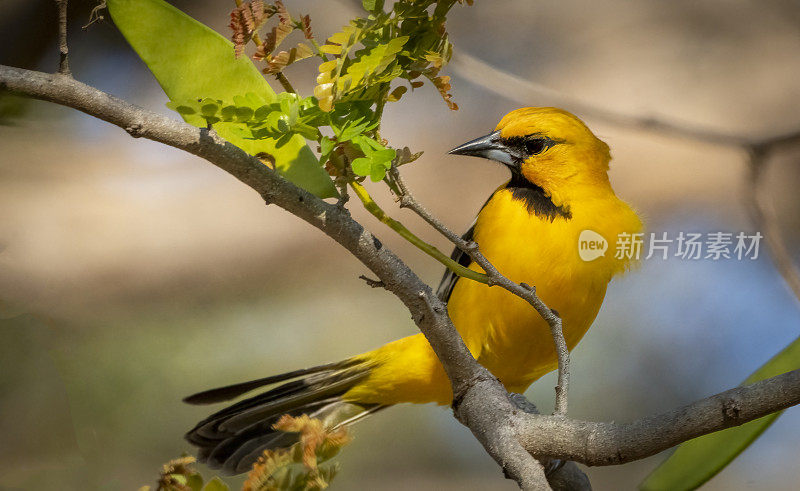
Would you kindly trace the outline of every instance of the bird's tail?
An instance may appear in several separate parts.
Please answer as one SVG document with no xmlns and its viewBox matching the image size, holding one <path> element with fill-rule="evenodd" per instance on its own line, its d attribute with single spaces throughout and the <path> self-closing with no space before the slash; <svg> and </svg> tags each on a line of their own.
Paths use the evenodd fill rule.
<svg viewBox="0 0 800 491">
<path fill-rule="evenodd" d="M 236 403 L 211 415 L 199 423 L 184 436 L 188 441 L 199 448 L 198 460 L 227 473 L 236 474 L 248 471 L 264 450 L 289 447 L 297 441 L 297 434 L 280 432 L 273 429 L 273 424 L 284 414 L 295 416 L 305 414 L 321 420 L 333 428 L 351 424 L 386 406 L 378 404 L 360 404 L 343 400 L 342 395 L 369 375 L 372 366 L 364 359 L 353 358 L 342 362 L 319 366 L 201 392 L 183 399 L 190 404 L 208 404 L 230 400 L 249 391 L 272 384 L 282 383 L 275 388 Z"/>
</svg>

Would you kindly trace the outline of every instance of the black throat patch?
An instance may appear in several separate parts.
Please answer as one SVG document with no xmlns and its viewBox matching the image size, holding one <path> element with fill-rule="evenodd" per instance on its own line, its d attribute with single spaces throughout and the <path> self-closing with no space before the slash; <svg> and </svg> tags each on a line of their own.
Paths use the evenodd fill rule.
<svg viewBox="0 0 800 491">
<path fill-rule="evenodd" d="M 512 177 L 505 189 L 511 191 L 513 199 L 521 201 L 525 204 L 528 212 L 541 218 L 553 221 L 557 218 L 571 219 L 572 215 L 569 207 L 559 206 L 555 204 L 549 196 L 547 196 L 543 188 L 527 180 L 518 172 L 512 172 Z"/>
</svg>

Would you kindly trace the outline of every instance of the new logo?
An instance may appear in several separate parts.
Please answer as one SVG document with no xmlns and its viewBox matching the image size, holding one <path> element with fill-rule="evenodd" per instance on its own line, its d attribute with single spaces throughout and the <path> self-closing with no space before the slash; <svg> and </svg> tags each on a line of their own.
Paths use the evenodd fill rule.
<svg viewBox="0 0 800 491">
<path fill-rule="evenodd" d="M 602 256 L 604 256 L 608 248 L 608 242 L 602 235 L 592 230 L 586 229 L 581 232 L 578 239 L 578 248 L 579 256 L 583 261 L 588 262 L 592 261 Z"/>
</svg>

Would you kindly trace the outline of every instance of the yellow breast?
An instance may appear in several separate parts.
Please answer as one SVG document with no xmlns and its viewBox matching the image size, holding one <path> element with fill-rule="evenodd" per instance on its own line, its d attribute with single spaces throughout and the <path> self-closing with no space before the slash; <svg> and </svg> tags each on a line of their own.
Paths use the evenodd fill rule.
<svg viewBox="0 0 800 491">
<path fill-rule="evenodd" d="M 593 321 L 602 303 L 608 283 L 613 275 L 626 269 L 628 260 L 614 258 L 617 234 L 640 232 L 641 224 L 635 213 L 612 193 L 572 203 L 569 218 L 557 217 L 552 219 L 529 213 L 526 207 L 507 190 L 499 189 L 481 212 L 476 223 L 474 238 L 485 256 L 505 275 L 515 282 L 524 282 L 535 287 L 539 297 L 562 316 L 565 338 L 570 348 L 576 345 Z M 522 391 L 533 381 L 556 367 L 554 344 L 548 326 L 528 303 L 502 289 L 462 279 L 456 285 L 448 304 L 448 309 L 455 325 L 476 357 L 512 390 Z M 591 230 L 608 240 L 606 254 L 591 261 L 582 260 L 579 253 L 579 238 L 583 230 Z"/>
<path fill-rule="evenodd" d="M 474 238 L 487 258 L 511 280 L 535 286 L 538 296 L 561 315 L 566 339 L 570 348 L 575 346 L 593 321 L 601 305 L 609 280 L 627 267 L 628 261 L 613 258 L 618 233 L 638 233 L 642 225 L 633 211 L 611 193 L 603 196 L 574 202 L 570 208 L 571 219 L 556 218 L 552 221 L 529 213 L 523 203 L 513 198 L 509 190 L 498 190 L 481 212 L 476 223 Z M 510 391 L 522 392 L 535 380 L 556 367 L 554 344 L 547 325 L 529 304 L 499 287 L 491 287 L 463 278 L 458 280 L 448 303 L 449 314 L 474 356 L 503 382 Z M 359 357 L 374 366 L 368 379 L 344 394 L 344 399 L 362 402 L 392 404 L 404 402 L 449 404 L 453 398 L 450 385 L 438 359 L 421 333 L 392 342 Z M 588 262 L 581 260 L 578 252 L 580 232 L 588 228 L 608 239 L 608 251 L 604 256 Z"/>
</svg>

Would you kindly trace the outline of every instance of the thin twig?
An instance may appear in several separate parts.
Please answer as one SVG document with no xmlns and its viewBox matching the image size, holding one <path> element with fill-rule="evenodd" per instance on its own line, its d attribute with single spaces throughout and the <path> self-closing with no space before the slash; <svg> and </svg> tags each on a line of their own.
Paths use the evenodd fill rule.
<svg viewBox="0 0 800 491">
<path fill-rule="evenodd" d="M 385 284 L 382 281 L 370 278 L 365 275 L 360 275 L 359 278 L 365 281 L 367 285 L 371 287 L 372 288 L 385 288 Z"/>
<path fill-rule="evenodd" d="M 496 67 L 464 52 L 460 52 L 454 57 L 449 66 L 459 75 L 489 91 L 526 105 L 536 104 L 537 99 L 549 105 L 563 107 L 588 118 L 592 118 L 617 126 L 632 128 L 709 143 L 733 146 L 740 146 L 753 142 L 750 138 L 744 137 L 697 126 L 684 122 L 672 122 L 657 118 L 625 114 L 597 106 L 548 87 L 523 78 Z"/>
<path fill-rule="evenodd" d="M 479 282 L 488 284 L 489 280 L 488 276 L 465 267 L 459 264 L 434 246 L 426 242 L 414 234 L 398 221 L 390 217 L 372 198 L 364 187 L 359 183 L 354 180 L 349 183 L 355 194 L 361 201 L 365 208 L 381 222 L 388 226 L 409 242 L 421 250 L 440 262 L 460 276 L 468 278 Z"/>
<path fill-rule="evenodd" d="M 322 59 L 324 61 L 328 61 L 326 54 L 321 51 L 321 47 L 318 43 L 315 38 L 311 37 L 309 40 L 316 53 L 316 55 Z"/>
<path fill-rule="evenodd" d="M 537 296 L 534 288 L 524 283 L 518 284 L 510 280 L 500 273 L 480 251 L 477 243 L 473 241 L 466 241 L 452 231 L 434 216 L 414 198 L 395 165 L 389 171 L 392 179 L 400 191 L 400 207 L 409 208 L 413 211 L 470 257 L 476 264 L 482 268 L 488 278 L 487 286 L 499 286 L 523 299 L 532 305 L 549 327 L 554 341 L 558 364 L 558 380 L 556 388 L 555 415 L 566 415 L 568 407 L 569 363 L 569 351 L 563 333 L 562 319 Z"/>
<path fill-rule="evenodd" d="M 86 30 L 95 23 L 104 20 L 104 16 L 101 14 L 102 10 L 107 8 L 106 0 L 102 0 L 99 4 L 92 8 L 90 12 L 89 18 L 87 23 L 81 27 L 82 30 Z"/>
<path fill-rule="evenodd" d="M 60 59 L 58 72 L 59 74 L 72 77 L 69 65 L 67 37 L 67 10 L 68 0 L 55 0 L 58 10 L 58 32 Z"/>
<path fill-rule="evenodd" d="M 334 183 L 337 188 L 339 192 L 339 197 L 337 200 L 337 206 L 342 209 L 346 209 L 345 206 L 349 200 L 348 185 L 348 178 L 344 176 L 338 176 L 334 179 Z"/>
<path fill-rule="evenodd" d="M 291 84 L 286 76 L 282 72 L 278 72 L 274 75 L 286 92 L 297 94 L 297 93 Z M 251 39 L 258 49 L 263 46 L 263 42 L 260 37 L 257 31 L 253 31 L 251 35 Z M 243 4 L 242 0 L 234 0 L 237 7 L 241 8 Z"/>
<path fill-rule="evenodd" d="M 275 74 L 277 80 L 279 81 L 286 92 L 294 93 L 296 94 L 295 90 L 291 84 L 282 71 Z"/>
</svg>

